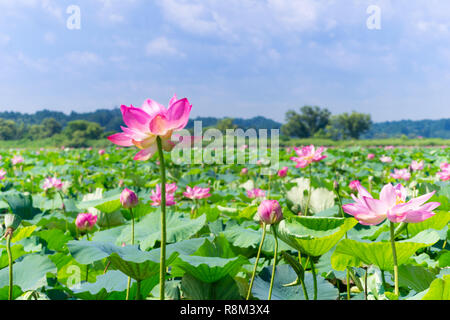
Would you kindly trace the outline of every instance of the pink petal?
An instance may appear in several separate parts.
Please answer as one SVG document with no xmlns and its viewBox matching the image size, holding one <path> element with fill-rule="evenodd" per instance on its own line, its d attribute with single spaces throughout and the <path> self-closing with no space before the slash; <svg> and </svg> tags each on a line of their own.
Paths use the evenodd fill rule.
<svg viewBox="0 0 450 320">
<path fill-rule="evenodd" d="M 189 115 L 193 105 L 190 105 L 188 99 L 184 98 L 184 99 L 179 100 L 174 103 L 170 106 L 168 110 L 167 117 L 171 125 L 171 129 L 175 130 L 179 130 L 184 128 L 187 124 L 189 119 Z"/>
<path fill-rule="evenodd" d="M 127 146 L 125 147 L 131 146 L 133 145 L 132 140 L 127 134 L 123 133 L 118 133 L 108 137 L 108 140 L 117 145 L 122 146 Z"/>
<path fill-rule="evenodd" d="M 396 202 L 397 196 L 396 192 L 393 186 L 389 183 L 383 187 L 380 193 L 380 201 L 381 201 L 386 204 L 384 205 L 388 208 L 391 208 L 395 206 Z"/>
<path fill-rule="evenodd" d="M 158 114 L 151 120 L 149 126 L 151 133 L 155 134 L 156 135 L 163 136 L 167 134 L 170 129 L 170 123 L 164 115 L 160 114 Z"/>
<path fill-rule="evenodd" d="M 144 149 L 139 152 L 135 155 L 134 160 L 143 161 L 145 161 L 149 159 L 154 155 L 157 150 L 157 148 L 156 144 L 153 144 L 153 145 L 146 149 Z"/>
<path fill-rule="evenodd" d="M 131 129 L 136 131 L 147 132 L 148 132 L 148 123 L 150 122 L 151 118 L 147 113 L 140 109 L 132 107 L 126 109 L 123 115 L 123 119 L 126 125 Z"/>
<path fill-rule="evenodd" d="M 158 114 L 166 114 L 167 111 L 165 107 L 154 100 L 149 99 L 147 100 L 146 100 L 142 106 L 142 110 L 146 112 L 152 118 Z"/>
</svg>

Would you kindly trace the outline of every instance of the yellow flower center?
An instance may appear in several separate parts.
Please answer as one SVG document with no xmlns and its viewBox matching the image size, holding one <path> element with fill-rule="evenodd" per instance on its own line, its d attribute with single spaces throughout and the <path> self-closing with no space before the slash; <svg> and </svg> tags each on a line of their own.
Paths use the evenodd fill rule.
<svg viewBox="0 0 450 320">
<path fill-rule="evenodd" d="M 396 201 L 396 205 L 402 204 L 406 202 L 398 196 L 397 195 Z"/>
</svg>

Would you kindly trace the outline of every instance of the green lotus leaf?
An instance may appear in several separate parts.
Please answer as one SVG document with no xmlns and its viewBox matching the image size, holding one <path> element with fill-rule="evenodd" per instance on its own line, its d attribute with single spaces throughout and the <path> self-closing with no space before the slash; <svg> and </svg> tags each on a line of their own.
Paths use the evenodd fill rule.
<svg viewBox="0 0 450 320">
<path fill-rule="evenodd" d="M 364 263 L 369 265 L 373 264 L 378 266 L 382 270 L 393 270 L 393 262 L 391 242 L 387 241 L 375 242 L 360 242 L 349 239 L 344 239 L 337 245 L 332 257 L 332 265 L 334 270 L 343 270 L 342 258 L 350 262 L 349 266 L 356 266 L 355 261 Z M 439 240 L 439 236 L 435 231 L 427 230 L 418 234 L 414 237 L 410 239 L 396 242 L 397 261 L 399 265 L 406 263 L 411 256 L 419 249 L 430 246 L 437 242 Z"/>
<path fill-rule="evenodd" d="M 302 288 L 300 284 L 292 286 L 285 286 L 286 284 L 290 284 L 296 281 L 297 275 L 289 265 L 280 265 L 276 267 L 272 295 L 271 300 L 305 300 Z M 261 300 L 267 300 L 270 285 L 272 270 L 272 266 L 268 267 L 265 267 L 259 275 L 255 279 L 252 290 L 252 295 Z M 336 300 L 339 294 L 338 288 L 336 288 L 322 277 L 318 275 L 317 280 L 318 295 L 317 300 Z M 312 274 L 308 272 L 305 275 L 304 280 L 309 299 L 313 298 L 314 287 Z"/>
<path fill-rule="evenodd" d="M 283 220 L 277 225 L 276 230 L 278 237 L 293 248 L 311 256 L 319 256 L 329 251 L 344 235 L 350 229 L 357 224 L 356 219 L 350 218 L 311 217 L 290 217 L 290 218 Z"/>
<path fill-rule="evenodd" d="M 450 275 L 443 275 L 445 276 L 441 279 L 436 279 L 432 282 L 428 291 L 422 299 L 423 300 L 450 300 Z"/>
</svg>

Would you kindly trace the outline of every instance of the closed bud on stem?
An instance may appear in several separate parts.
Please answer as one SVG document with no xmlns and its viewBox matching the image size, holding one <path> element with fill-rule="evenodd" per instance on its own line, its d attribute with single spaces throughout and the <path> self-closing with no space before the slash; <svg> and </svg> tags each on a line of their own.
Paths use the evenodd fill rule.
<svg viewBox="0 0 450 320">
<path fill-rule="evenodd" d="M 282 220 L 283 216 L 281 207 L 277 200 L 265 200 L 263 201 L 262 201 L 258 208 L 258 212 L 261 222 L 262 222 L 269 225 L 278 223 L 278 222 Z"/>
<path fill-rule="evenodd" d="M 133 191 L 126 188 L 122 191 L 120 198 L 120 201 L 123 207 L 127 209 L 133 208 L 137 206 L 138 202 L 139 201 L 137 196 Z"/>
<path fill-rule="evenodd" d="M 339 193 L 339 183 L 335 180 L 334 179 L 333 186 L 337 193 L 338 191 Z"/>
<path fill-rule="evenodd" d="M 5 227 L 10 229 L 15 230 L 19 227 L 20 224 L 22 219 L 21 220 L 20 216 L 13 214 L 6 214 L 5 217 Z"/>
</svg>

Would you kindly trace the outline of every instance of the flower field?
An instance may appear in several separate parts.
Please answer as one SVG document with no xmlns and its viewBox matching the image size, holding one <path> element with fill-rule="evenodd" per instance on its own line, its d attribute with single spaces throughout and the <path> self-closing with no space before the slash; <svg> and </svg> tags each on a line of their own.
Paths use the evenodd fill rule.
<svg viewBox="0 0 450 320">
<path fill-rule="evenodd" d="M 450 261 L 448 224 L 450 220 L 449 194 L 448 148 L 353 148 L 325 149 L 314 162 L 300 149 L 282 148 L 280 152 L 280 171 L 267 176 L 260 173 L 265 164 L 227 165 L 174 165 L 169 153 L 165 154 L 167 187 L 166 220 L 165 299 L 267 299 L 270 291 L 271 299 L 449 299 Z M 21 150 L 2 150 L 0 164 L 1 212 L 5 218 L 1 246 L 0 299 L 8 299 L 10 284 L 10 263 L 12 267 L 12 299 L 159 299 L 161 235 L 160 216 L 161 207 L 160 168 L 155 157 L 147 161 L 133 161 L 135 149 L 112 147 L 102 151 L 85 149 Z M 392 230 L 396 252 L 396 264 L 393 259 L 391 236 Z M 424 195 L 419 203 L 404 205 Z M 272 278 L 274 261 L 277 267 Z M 398 277 L 396 289 L 395 273 Z"/>
<path fill-rule="evenodd" d="M 0 156 L 0 210 L 3 215 L 0 278 L 0 299 L 106 300 L 178 299 L 203 300 L 276 299 L 280 300 L 401 299 L 449 299 L 450 275 L 450 255 L 448 241 L 450 174 L 446 148 L 406 149 L 393 147 L 329 149 L 312 145 L 291 148 L 255 149 L 244 144 L 208 147 L 196 144 L 207 132 L 174 141 L 172 137 L 186 126 L 192 106 L 186 98 L 178 100 L 174 95 L 167 108 L 150 99 L 140 108 L 121 106 L 125 128 L 107 139 L 118 146 L 99 150 L 70 148 L 2 151 Z M 176 156 L 177 146 L 186 142 L 186 155 L 200 154 L 200 163 L 192 164 L 189 158 Z M 220 162 L 217 157 L 225 153 L 228 161 Z M 139 147 L 139 153 L 125 147 Z"/>
</svg>

